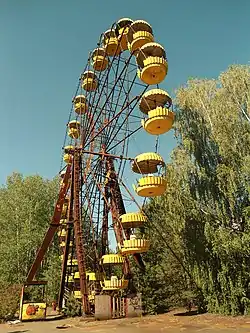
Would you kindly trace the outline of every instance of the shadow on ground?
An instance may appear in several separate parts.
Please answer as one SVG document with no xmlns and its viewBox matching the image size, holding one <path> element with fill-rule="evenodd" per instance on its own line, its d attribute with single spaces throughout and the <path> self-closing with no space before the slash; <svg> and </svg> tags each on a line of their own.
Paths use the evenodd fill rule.
<svg viewBox="0 0 250 333">
<path fill-rule="evenodd" d="M 189 311 L 177 313 L 174 314 L 174 316 L 189 316 L 198 315 L 199 314 L 197 310 L 192 310 L 194 311 Z"/>
<path fill-rule="evenodd" d="M 7 333 L 23 333 L 31 331 L 29 330 L 18 330 L 14 331 L 10 331 Z"/>
</svg>

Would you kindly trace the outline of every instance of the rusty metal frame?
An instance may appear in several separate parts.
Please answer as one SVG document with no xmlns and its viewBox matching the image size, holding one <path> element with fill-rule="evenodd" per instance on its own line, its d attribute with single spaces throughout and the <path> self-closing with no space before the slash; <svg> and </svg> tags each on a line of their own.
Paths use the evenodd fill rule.
<svg viewBox="0 0 250 333">
<path fill-rule="evenodd" d="M 121 192 L 114 166 L 113 159 L 109 158 L 107 162 L 109 169 L 113 171 L 114 177 L 113 182 L 114 180 L 114 185 L 110 187 L 111 197 L 111 209 L 114 231 L 120 236 L 118 237 L 123 237 L 123 229 L 121 225 L 119 217 L 121 215 L 126 213 L 125 207 L 123 201 Z M 143 262 L 142 258 L 140 254 L 133 254 L 133 257 L 138 267 L 143 271 L 145 270 L 145 266 Z M 126 229 L 128 230 L 124 230 L 124 232 L 126 239 L 129 239 L 131 233 L 130 229 Z M 127 264 L 125 259 L 125 270 L 130 276 L 131 274 L 130 269 L 128 269 L 129 265 L 128 261 Z M 122 240 L 121 244 L 122 246 L 123 238 Z"/>
<path fill-rule="evenodd" d="M 58 227 L 60 223 L 61 214 L 64 201 L 68 188 L 71 169 L 71 165 L 68 165 L 65 172 L 61 187 L 60 188 L 59 195 L 56 203 L 52 220 L 44 238 L 41 246 L 38 251 L 35 259 L 31 267 L 26 279 L 26 283 L 31 283 L 35 276 L 38 270 L 46 252 L 52 241 Z"/>
<path fill-rule="evenodd" d="M 60 311 L 62 308 L 63 300 L 65 289 L 65 280 L 67 272 L 67 265 L 69 252 L 69 248 L 71 239 L 73 224 L 73 172 L 71 172 L 71 178 L 70 189 L 69 202 L 67 218 L 67 226 L 66 233 L 65 246 L 63 256 L 62 267 L 61 274 L 60 287 L 58 301 L 58 307 Z"/>
<path fill-rule="evenodd" d="M 78 265 L 80 278 L 80 288 L 82 296 L 83 315 L 87 315 L 90 314 L 90 306 L 88 298 L 88 291 L 86 275 L 86 269 L 85 250 L 83 242 L 83 236 L 81 220 L 80 198 L 81 186 L 81 157 L 79 151 L 75 151 L 73 161 L 73 178 L 74 182 L 73 189 L 73 208 L 74 230 Z"/>
</svg>

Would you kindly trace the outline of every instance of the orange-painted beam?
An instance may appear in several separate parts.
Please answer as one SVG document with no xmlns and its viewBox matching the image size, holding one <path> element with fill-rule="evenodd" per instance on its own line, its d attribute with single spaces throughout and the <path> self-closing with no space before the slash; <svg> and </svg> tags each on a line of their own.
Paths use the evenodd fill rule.
<svg viewBox="0 0 250 333">
<path fill-rule="evenodd" d="M 53 239 L 53 238 L 60 223 L 62 209 L 66 193 L 67 193 L 71 171 L 71 165 L 68 165 L 65 172 L 62 184 L 60 188 L 60 189 L 53 216 L 49 227 L 47 231 L 41 246 L 38 251 L 35 260 L 32 265 L 28 274 L 26 281 L 28 283 L 32 282 L 38 270 L 46 252 Z"/>
</svg>

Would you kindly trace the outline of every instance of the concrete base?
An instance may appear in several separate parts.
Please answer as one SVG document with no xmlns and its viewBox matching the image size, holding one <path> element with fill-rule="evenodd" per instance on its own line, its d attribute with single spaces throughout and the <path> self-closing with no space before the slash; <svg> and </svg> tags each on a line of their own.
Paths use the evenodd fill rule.
<svg viewBox="0 0 250 333">
<path fill-rule="evenodd" d="M 111 298 L 111 296 L 107 295 L 106 295 L 96 295 L 95 298 L 95 319 L 98 320 L 107 320 L 112 318 Z"/>
<path fill-rule="evenodd" d="M 113 297 L 106 295 L 95 295 L 95 320 L 105 320 L 118 318 L 131 317 L 135 317 L 142 316 L 143 312 L 142 307 L 142 301 L 141 294 L 137 294 L 130 297 L 125 298 Z"/>
</svg>

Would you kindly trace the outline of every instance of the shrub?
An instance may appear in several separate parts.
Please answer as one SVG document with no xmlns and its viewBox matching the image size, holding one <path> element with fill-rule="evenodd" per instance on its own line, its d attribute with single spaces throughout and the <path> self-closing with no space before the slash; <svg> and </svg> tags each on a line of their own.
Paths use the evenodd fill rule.
<svg viewBox="0 0 250 333">
<path fill-rule="evenodd" d="M 63 309 L 63 313 L 67 316 L 71 317 L 80 316 L 81 314 L 81 302 L 80 304 L 79 300 L 75 299 L 73 295 L 70 295 L 67 300 L 65 308 Z"/>
<path fill-rule="evenodd" d="M 9 320 L 15 317 L 16 314 L 18 310 L 19 306 L 21 291 L 22 286 L 20 285 L 13 285 L 7 286 L 3 285 L 5 286 L 1 286 L 0 293 L 0 322 L 3 321 Z"/>
</svg>

